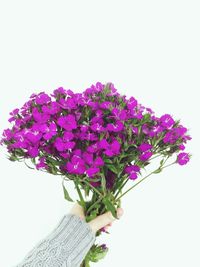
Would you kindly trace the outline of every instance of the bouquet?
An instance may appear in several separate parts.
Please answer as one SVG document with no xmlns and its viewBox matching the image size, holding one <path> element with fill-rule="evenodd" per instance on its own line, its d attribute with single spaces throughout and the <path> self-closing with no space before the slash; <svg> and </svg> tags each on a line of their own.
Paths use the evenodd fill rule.
<svg viewBox="0 0 200 267">
<path fill-rule="evenodd" d="M 50 95 L 44 92 L 31 95 L 29 100 L 19 109 L 14 109 L 10 114 L 9 122 L 13 125 L 9 128 L 4 130 L 0 144 L 7 146 L 8 158 L 12 161 L 23 161 L 28 167 L 62 176 L 62 184 L 65 200 L 73 201 L 68 190 L 67 183 L 73 181 L 78 197 L 78 202 L 84 209 L 87 223 L 88 222 L 106 211 L 111 211 L 112 215 L 116 218 L 116 210 L 121 204 L 122 197 L 147 178 L 153 174 L 158 174 L 164 169 L 174 164 L 183 165 L 187 164 L 191 157 L 189 153 L 184 152 L 187 141 L 191 139 L 186 128 L 178 120 L 174 120 L 171 115 L 167 114 L 157 117 L 151 109 L 143 106 L 133 97 L 128 98 L 118 93 L 113 83 L 102 84 L 98 82 L 81 93 L 74 93 L 71 89 L 67 90 L 61 87 L 55 90 Z M 81 266 L 90 266 L 90 262 L 96 262 L 104 257 L 108 251 L 106 244 L 95 244 L 91 248 Z M 149 164 L 156 160 L 157 166 L 147 173 L 148 165 L 155 166 L 155 164 Z M 96 235 L 102 234 L 106 230 L 102 229 Z M 27 161 L 32 162 L 33 168 Z"/>
</svg>

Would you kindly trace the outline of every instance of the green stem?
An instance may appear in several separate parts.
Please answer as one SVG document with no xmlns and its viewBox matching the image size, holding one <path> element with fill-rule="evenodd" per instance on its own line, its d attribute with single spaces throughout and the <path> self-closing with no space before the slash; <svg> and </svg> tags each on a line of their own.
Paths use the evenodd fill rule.
<svg viewBox="0 0 200 267">
<path fill-rule="evenodd" d="M 81 205 L 85 210 L 85 202 L 82 194 L 77 181 L 76 179 L 74 180 L 75 186 L 76 188 L 80 199 Z"/>
<path fill-rule="evenodd" d="M 131 190 L 139 184 L 150 176 L 155 172 L 155 170 L 153 171 L 139 181 L 126 191 L 119 197 L 116 199 L 116 202 L 120 200 L 118 199 L 120 199 L 125 195 Z M 164 169 L 176 163 L 177 162 L 174 162 L 172 163 L 162 167 L 161 169 Z"/>
<path fill-rule="evenodd" d="M 96 193 L 102 197 L 102 194 L 94 187 L 86 180 L 81 180 L 84 182 L 93 189 Z"/>
<path fill-rule="evenodd" d="M 102 201 L 102 197 L 100 197 L 97 201 L 90 206 L 86 212 L 86 215 L 90 213 L 89 212 L 93 209 L 94 206 L 95 208 L 95 205 Z"/>
<path fill-rule="evenodd" d="M 117 197 L 120 193 L 123 188 L 127 183 L 129 180 L 129 178 L 127 178 L 123 184 L 122 182 L 122 184 L 119 188 L 117 194 L 116 193 L 115 198 L 117 198 Z"/>
</svg>

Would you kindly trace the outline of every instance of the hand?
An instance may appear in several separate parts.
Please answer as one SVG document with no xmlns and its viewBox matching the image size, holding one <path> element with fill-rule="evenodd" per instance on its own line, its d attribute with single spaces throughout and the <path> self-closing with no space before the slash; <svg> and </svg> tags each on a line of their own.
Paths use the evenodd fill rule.
<svg viewBox="0 0 200 267">
<path fill-rule="evenodd" d="M 95 233 L 99 230 L 103 228 L 107 231 L 107 230 L 112 224 L 116 219 L 113 216 L 111 212 L 107 212 L 97 217 L 88 223 L 90 226 L 93 232 Z M 76 202 L 70 212 L 70 214 L 73 214 L 78 216 L 82 219 L 85 220 L 85 217 L 83 208 L 77 203 Z M 117 211 L 117 217 L 120 218 L 123 214 L 123 210 L 122 208 L 118 208 Z"/>
</svg>

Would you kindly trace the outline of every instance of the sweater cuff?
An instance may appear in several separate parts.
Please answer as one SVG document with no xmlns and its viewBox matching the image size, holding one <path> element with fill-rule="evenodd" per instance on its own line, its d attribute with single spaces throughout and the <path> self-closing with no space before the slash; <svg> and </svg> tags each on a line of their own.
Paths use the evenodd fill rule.
<svg viewBox="0 0 200 267">
<path fill-rule="evenodd" d="M 58 266 L 75 267 L 80 266 L 81 263 L 94 243 L 95 239 L 95 235 L 90 226 L 82 219 L 76 215 L 66 214 L 62 218 L 52 232 L 45 238 L 36 244 L 36 246 L 28 253 L 20 264 L 15 267 L 28 267 L 43 266 L 58 267 Z"/>
<path fill-rule="evenodd" d="M 67 266 L 74 267 L 80 266 L 81 262 L 82 262 L 95 241 L 95 234 L 92 230 L 88 223 L 87 223 L 82 219 L 79 217 L 75 215 L 68 214 L 66 217 L 70 218 L 71 222 L 71 229 L 69 230 L 72 234 L 69 234 L 69 238 L 67 240 L 67 246 L 65 246 L 70 248 L 70 251 L 69 256 L 67 262 Z"/>
</svg>

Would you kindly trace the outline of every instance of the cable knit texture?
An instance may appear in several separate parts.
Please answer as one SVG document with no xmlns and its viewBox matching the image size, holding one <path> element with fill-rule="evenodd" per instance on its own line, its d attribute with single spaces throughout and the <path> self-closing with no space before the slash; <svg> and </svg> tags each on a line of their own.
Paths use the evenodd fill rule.
<svg viewBox="0 0 200 267">
<path fill-rule="evenodd" d="M 61 219 L 59 223 L 56 227 L 47 237 L 42 240 L 30 251 L 28 253 L 20 264 L 15 267 L 79 267 L 84 258 L 91 247 L 94 243 L 95 239 L 95 235 L 92 231 L 90 227 L 86 222 L 75 215 L 67 214 Z"/>
</svg>

